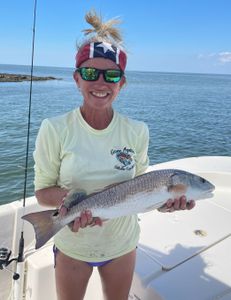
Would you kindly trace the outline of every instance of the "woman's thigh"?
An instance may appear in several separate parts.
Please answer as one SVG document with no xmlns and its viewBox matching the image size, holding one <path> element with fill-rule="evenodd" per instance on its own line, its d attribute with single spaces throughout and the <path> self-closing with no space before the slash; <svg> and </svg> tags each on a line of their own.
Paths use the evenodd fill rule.
<svg viewBox="0 0 231 300">
<path fill-rule="evenodd" d="M 85 262 L 77 260 L 67 256 L 60 251 L 56 252 L 56 259 L 55 272 L 56 284 L 57 296 L 58 300 L 82 300 L 84 297 L 89 279 L 92 273 L 92 267 Z"/>
<path fill-rule="evenodd" d="M 103 266 L 98 268 L 100 275 L 102 283 L 105 300 L 127 300 L 128 298 L 131 285 L 134 271 L 136 256 L 136 250 L 129 253 L 118 258 L 114 259 L 109 263 Z"/>
</svg>

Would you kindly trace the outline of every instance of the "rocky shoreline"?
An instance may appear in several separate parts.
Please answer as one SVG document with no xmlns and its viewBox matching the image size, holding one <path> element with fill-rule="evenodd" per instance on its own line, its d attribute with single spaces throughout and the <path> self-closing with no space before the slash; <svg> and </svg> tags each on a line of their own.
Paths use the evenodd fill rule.
<svg viewBox="0 0 231 300">
<path fill-rule="evenodd" d="M 29 75 L 20 74 L 16 74 L 0 73 L 0 82 L 16 82 L 29 81 L 31 80 L 31 76 Z M 60 80 L 60 78 L 56 78 L 51 76 L 33 76 L 32 79 L 33 81 L 37 81 L 54 80 Z"/>
</svg>

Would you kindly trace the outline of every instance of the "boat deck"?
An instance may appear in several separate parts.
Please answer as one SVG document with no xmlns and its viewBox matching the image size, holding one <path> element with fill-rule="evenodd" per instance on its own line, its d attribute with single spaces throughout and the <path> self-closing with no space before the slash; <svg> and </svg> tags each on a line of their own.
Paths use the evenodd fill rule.
<svg viewBox="0 0 231 300">
<path fill-rule="evenodd" d="M 155 211 L 140 215 L 141 236 L 137 254 L 136 268 L 130 293 L 129 300 L 174 300 L 212 300 L 219 299 L 226 300 L 231 299 L 231 189 L 231 157 L 198 157 L 179 160 L 157 165 L 149 169 L 176 168 L 198 174 L 211 181 L 216 187 L 214 198 L 197 201 L 196 207 L 190 211 L 177 211 L 173 213 L 162 213 Z M 4 270 L 0 271 L 0 300 L 8 300 L 11 292 L 17 290 L 21 296 L 18 300 L 26 299 L 35 300 L 47 299 L 56 300 L 52 248 L 52 240 L 39 250 L 34 251 L 34 233 L 31 225 L 26 222 L 24 226 L 25 234 L 25 261 L 23 265 L 25 277 L 21 275 L 21 279 L 16 283 L 12 283 L 12 275 Z M 17 254 L 18 244 L 21 228 L 21 216 L 25 213 L 22 209 L 20 200 L 0 207 L 0 235 L 1 247 L 12 249 L 13 254 Z M 85 300 L 102 299 L 102 294 L 100 281 L 96 268 L 89 284 Z M 27 205 L 26 212 L 44 209 L 38 206 L 34 197 L 27 198 Z"/>
</svg>

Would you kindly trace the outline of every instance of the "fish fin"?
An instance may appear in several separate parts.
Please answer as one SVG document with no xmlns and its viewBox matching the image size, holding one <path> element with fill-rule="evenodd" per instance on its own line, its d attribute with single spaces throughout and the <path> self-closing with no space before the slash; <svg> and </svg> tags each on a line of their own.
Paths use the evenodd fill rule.
<svg viewBox="0 0 231 300">
<path fill-rule="evenodd" d="M 26 215 L 25 215 L 21 218 L 29 222 L 33 225 L 35 233 L 36 242 L 35 249 L 37 249 L 41 247 L 53 236 L 64 226 L 59 222 L 57 222 L 57 218 L 58 212 L 55 208 L 55 210 L 48 210 L 34 213 L 30 213 Z"/>
</svg>

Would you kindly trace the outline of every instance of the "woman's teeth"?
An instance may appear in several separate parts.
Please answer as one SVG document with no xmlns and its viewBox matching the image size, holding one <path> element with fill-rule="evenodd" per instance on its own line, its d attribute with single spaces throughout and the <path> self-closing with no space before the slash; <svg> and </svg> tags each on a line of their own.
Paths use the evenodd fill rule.
<svg viewBox="0 0 231 300">
<path fill-rule="evenodd" d="M 92 92 L 93 95 L 100 98 L 106 97 L 108 94 L 107 92 Z"/>
</svg>

